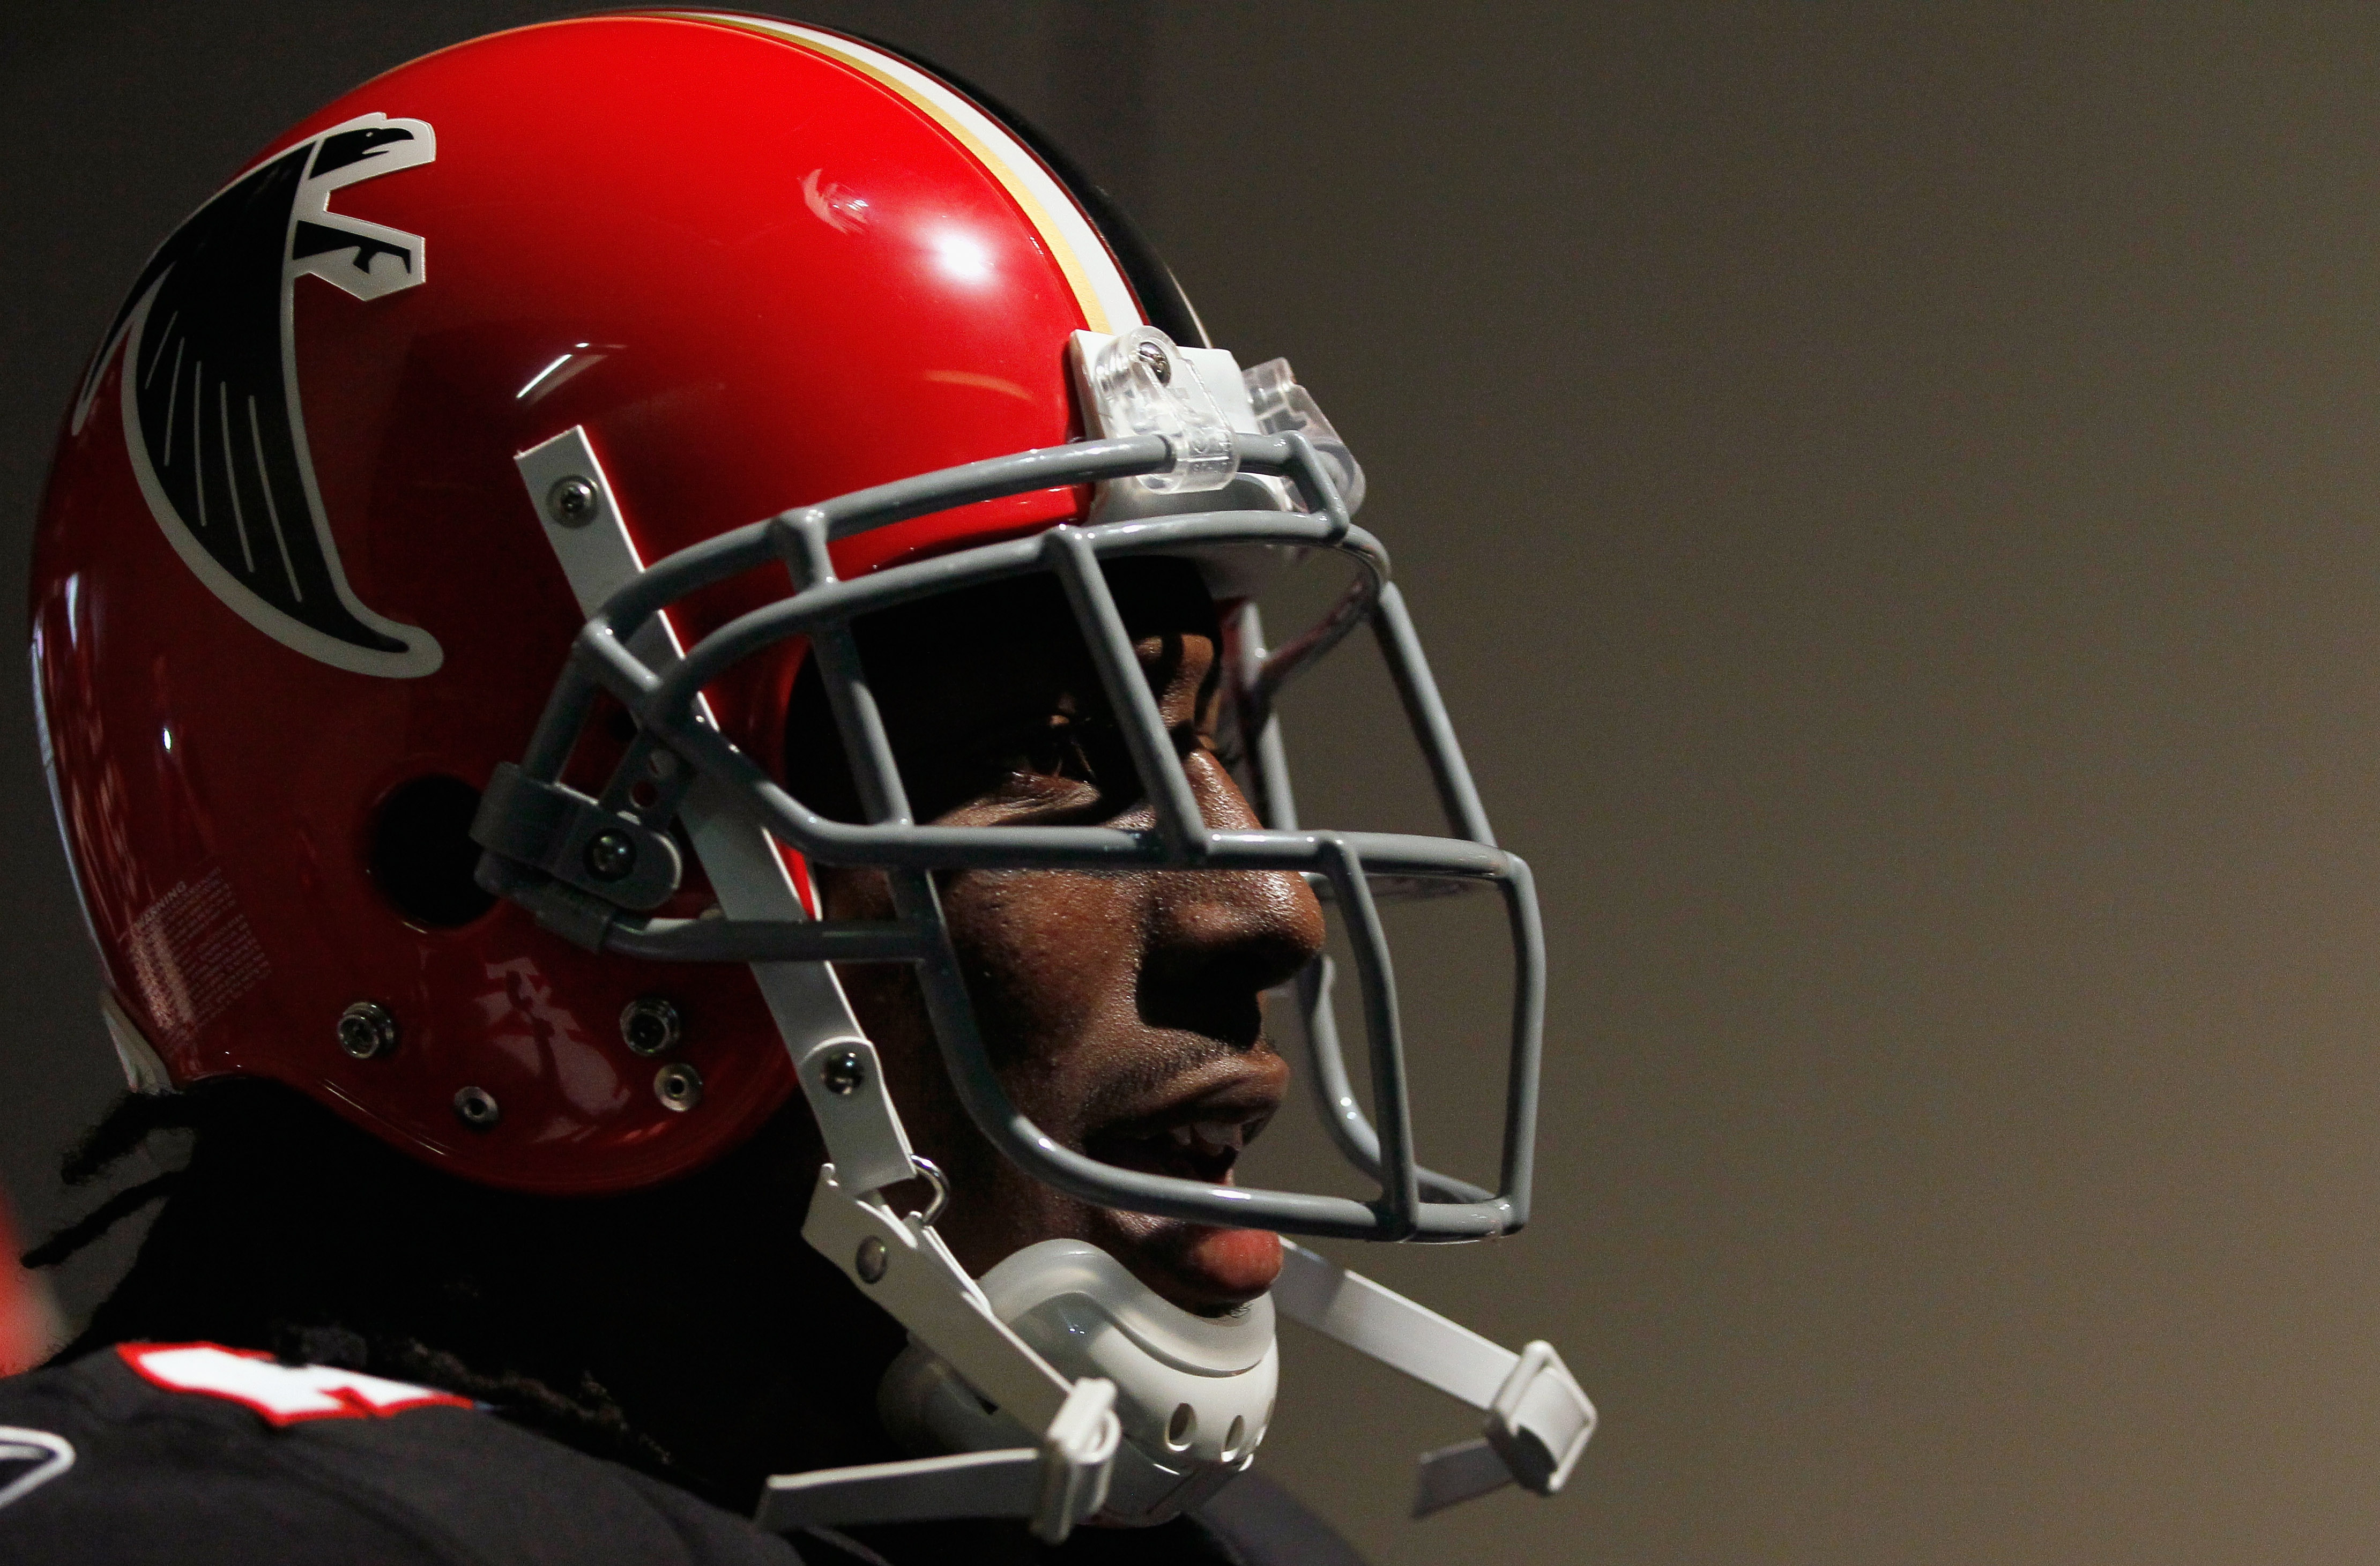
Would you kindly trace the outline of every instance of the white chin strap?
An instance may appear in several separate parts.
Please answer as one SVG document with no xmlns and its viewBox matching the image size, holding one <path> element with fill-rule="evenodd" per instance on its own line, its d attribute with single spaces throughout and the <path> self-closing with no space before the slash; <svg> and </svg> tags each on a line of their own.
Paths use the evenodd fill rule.
<svg viewBox="0 0 2380 1566">
<path fill-rule="evenodd" d="M 980 1516 L 1029 1518 L 1036 1535 L 1054 1542 L 1084 1520 L 1130 1526 L 1159 1523 L 1197 1505 L 1248 1465 L 1269 1421 L 1278 1382 L 1275 1309 L 1486 1413 L 1482 1437 L 1423 1455 L 1414 1509 L 1417 1517 L 1512 1483 L 1550 1496 L 1565 1484 L 1596 1426 L 1595 1410 L 1551 1347 L 1539 1341 L 1517 1354 L 1304 1247 L 1284 1242 L 1284 1269 L 1273 1291 L 1232 1317 L 1201 1318 L 1157 1296 L 1108 1254 L 1079 1241 L 1045 1241 L 1011 1256 L 978 1281 L 968 1277 L 918 1213 L 896 1218 L 878 1195 L 844 1192 L 829 1164 L 814 1195 L 805 1237 L 911 1332 L 912 1343 L 886 1375 L 878 1401 L 889 1430 L 907 1446 L 948 1454 L 781 1476 L 770 1480 L 757 1520 L 771 1530 Z"/>
<path fill-rule="evenodd" d="M 1414 1508 L 1416 1517 L 1511 1483 L 1549 1496 L 1565 1483 L 1595 1426 L 1596 1412 L 1550 1346 L 1535 1341 L 1518 1355 L 1300 1246 L 1284 1243 L 1284 1269 L 1271 1294 L 1228 1318 L 1202 1318 L 1162 1300 L 1103 1251 L 1077 1241 L 1044 1241 L 1004 1260 L 978 1283 L 955 1260 L 925 1214 L 896 1215 L 879 1193 L 920 1172 L 877 1062 L 826 963 L 752 965 L 831 1154 L 811 1200 L 804 1237 L 910 1332 L 912 1343 L 886 1376 L 879 1404 L 896 1439 L 940 1455 L 771 1478 L 756 1518 L 771 1530 L 974 1517 L 1027 1518 L 1034 1535 L 1056 1544 L 1082 1522 L 1151 1524 L 1193 1508 L 1248 1466 L 1269 1422 L 1277 1383 L 1276 1310 L 1487 1413 L 1483 1437 L 1424 1455 Z M 574 427 L 516 457 L 527 492 L 583 611 L 590 615 L 643 567 L 584 428 Z M 683 807 L 698 858 L 728 915 L 791 921 L 808 917 L 767 833 L 719 791 L 697 786 Z M 570 478 L 594 488 L 593 512 L 565 525 L 548 513 L 547 497 Z M 656 669 L 679 652 L 666 618 L 656 616 L 633 646 Z M 1229 356 L 1191 349 L 1193 367 L 1239 397 L 1223 417 L 1243 423 L 1247 397 L 1221 373 Z"/>
</svg>

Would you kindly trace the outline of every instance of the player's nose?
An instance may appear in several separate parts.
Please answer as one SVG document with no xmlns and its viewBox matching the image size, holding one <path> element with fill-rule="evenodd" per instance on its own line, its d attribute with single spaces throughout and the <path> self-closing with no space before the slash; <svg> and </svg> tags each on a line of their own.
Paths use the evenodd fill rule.
<svg viewBox="0 0 2380 1566">
<path fill-rule="evenodd" d="M 1291 871 L 1198 871 L 1160 875 L 1150 921 L 1148 963 L 1150 976 L 1232 995 L 1254 995 L 1288 980 L 1321 952 L 1327 932 L 1319 904 L 1302 876 Z M 1206 825 L 1216 831 L 1253 830 L 1262 824 L 1222 765 L 1203 749 L 1185 759 L 1185 769 Z"/>
</svg>

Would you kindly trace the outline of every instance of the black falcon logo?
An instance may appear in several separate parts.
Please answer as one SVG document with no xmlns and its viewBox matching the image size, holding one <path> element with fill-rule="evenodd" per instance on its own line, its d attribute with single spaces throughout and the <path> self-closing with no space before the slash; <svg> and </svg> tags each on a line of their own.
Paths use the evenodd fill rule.
<svg viewBox="0 0 2380 1566">
<path fill-rule="evenodd" d="M 310 460 L 296 370 L 292 301 L 298 279 L 310 273 L 364 301 L 419 285 L 425 276 L 422 237 L 329 212 L 328 198 L 337 188 L 434 160 L 435 138 L 429 123 L 372 114 L 346 122 L 251 169 L 198 210 L 148 261 L 92 363 L 75 407 L 70 428 L 79 432 L 116 346 L 123 343 L 122 415 L 130 462 L 153 515 L 181 557 L 218 597 L 256 627 L 304 655 L 356 673 L 390 677 L 423 676 L 439 667 L 443 653 L 427 631 L 380 617 L 356 600 L 339 562 Z"/>
</svg>

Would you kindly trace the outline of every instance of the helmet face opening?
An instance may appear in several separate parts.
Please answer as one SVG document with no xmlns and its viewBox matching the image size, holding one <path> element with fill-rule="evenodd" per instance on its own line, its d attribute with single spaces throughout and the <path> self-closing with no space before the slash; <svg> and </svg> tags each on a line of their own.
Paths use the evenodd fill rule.
<svg viewBox="0 0 2380 1566">
<path fill-rule="evenodd" d="M 590 489 L 593 518 L 548 520 L 557 548 L 583 585 L 604 587 L 521 764 L 499 768 L 474 830 L 488 853 L 480 880 L 588 949 L 678 962 L 899 962 L 914 966 L 952 1083 L 971 1119 L 999 1150 L 1039 1179 L 1089 1203 L 1220 1225 L 1354 1238 L 1476 1239 L 1525 1222 L 1542 1000 L 1542 952 L 1526 865 L 1494 845 L 1378 542 L 1347 517 L 1332 467 L 1305 435 L 1230 434 L 1233 470 L 1290 482 L 1310 509 L 1184 513 L 1058 528 L 840 577 L 832 546 L 921 515 L 1058 483 L 1123 484 L 1185 467 L 1162 434 L 1094 440 L 971 464 L 783 513 L 639 569 L 589 450 L 560 479 L 525 455 L 528 488 L 559 494 L 575 477 Z M 1330 1118 L 1343 1151 L 1382 1187 L 1376 1200 L 1232 1187 L 1101 1162 L 1058 1142 L 1019 1111 L 995 1071 L 945 922 L 934 872 L 962 869 L 1298 873 L 1338 909 L 1351 941 L 1378 1123 L 1354 1108 L 1321 972 L 1306 986 L 1308 1029 L 1321 1081 L 1345 1110 Z M 1285 679 L 1362 624 L 1373 628 L 1460 837 L 1212 827 L 1203 819 L 1105 573 L 1110 563 L 1282 548 L 1334 552 L 1357 566 L 1350 594 L 1311 632 L 1270 657 L 1244 649 L 1232 693 L 1258 794 L 1285 810 L 1289 793 L 1269 705 Z M 918 819 L 852 627 L 867 616 L 1043 573 L 1056 579 L 1098 678 L 1149 824 L 953 825 Z M 1372 889 L 1373 880 L 1483 882 L 1502 894 L 1512 937 L 1515 973 L 1501 1189 L 1491 1193 L 1421 1169 L 1415 1159 L 1392 965 Z M 669 825 L 697 791 L 811 864 L 874 868 L 887 877 L 893 917 L 875 920 L 658 917 L 684 873 Z M 701 693 L 736 667 L 797 638 L 806 644 L 849 766 L 860 822 L 818 809 L 719 731 Z M 783 570 L 795 589 L 681 649 L 664 616 L 670 604 L 729 577 Z M 598 790 L 571 789 L 562 775 L 604 695 L 634 714 L 636 735 Z M 871 1172 L 906 1179 L 905 1159 Z"/>
</svg>

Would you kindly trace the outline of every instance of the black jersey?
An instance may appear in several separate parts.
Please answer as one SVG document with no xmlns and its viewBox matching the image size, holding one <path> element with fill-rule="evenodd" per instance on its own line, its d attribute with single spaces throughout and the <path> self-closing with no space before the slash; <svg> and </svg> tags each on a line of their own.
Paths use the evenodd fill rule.
<svg viewBox="0 0 2380 1566">
<path fill-rule="evenodd" d="M 1017 1529 L 978 1524 L 870 1531 L 866 1545 L 826 1536 L 780 1539 L 669 1483 L 575 1451 L 454 1394 L 325 1366 L 285 1365 L 261 1354 L 203 1344 L 129 1345 L 0 1381 L 0 1566 L 790 1566 L 883 1559 L 974 1565 L 1014 1560 L 1178 1566 L 1362 1566 L 1351 1549 L 1281 1489 L 1250 1477 L 1228 1488 L 1205 1515 L 1145 1531 L 1083 1529 L 1057 1551 L 1034 1545 Z"/>
</svg>

